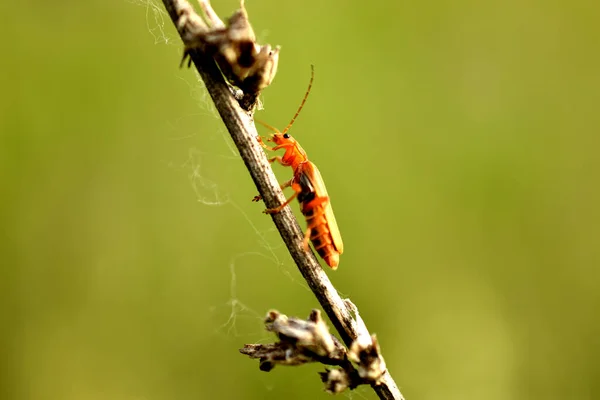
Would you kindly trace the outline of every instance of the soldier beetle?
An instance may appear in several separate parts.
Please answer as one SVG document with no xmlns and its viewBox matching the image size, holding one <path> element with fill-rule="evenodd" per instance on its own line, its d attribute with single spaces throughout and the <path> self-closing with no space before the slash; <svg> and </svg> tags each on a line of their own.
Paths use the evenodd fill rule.
<svg viewBox="0 0 600 400">
<path fill-rule="evenodd" d="M 300 203 L 301 212 L 305 217 L 308 225 L 304 238 L 304 247 L 308 248 L 309 239 L 318 253 L 332 269 L 336 269 L 339 264 L 339 255 L 343 253 L 343 244 L 327 191 L 321 175 L 318 169 L 308 158 L 306 153 L 296 140 L 287 133 L 302 109 L 311 90 L 314 78 L 314 69 L 313 67 L 309 85 L 306 93 L 295 115 L 283 132 L 261 121 L 257 121 L 274 132 L 267 141 L 275 143 L 275 147 L 268 147 L 259 136 L 260 144 L 267 150 L 274 151 L 281 149 L 285 149 L 283 156 L 276 156 L 268 160 L 272 163 L 276 161 L 282 165 L 292 167 L 294 175 L 291 179 L 281 184 L 282 189 L 290 187 L 296 192 L 279 207 L 263 210 L 268 214 L 277 214 L 297 196 Z M 252 201 L 259 201 L 262 197 L 256 196 Z"/>
</svg>

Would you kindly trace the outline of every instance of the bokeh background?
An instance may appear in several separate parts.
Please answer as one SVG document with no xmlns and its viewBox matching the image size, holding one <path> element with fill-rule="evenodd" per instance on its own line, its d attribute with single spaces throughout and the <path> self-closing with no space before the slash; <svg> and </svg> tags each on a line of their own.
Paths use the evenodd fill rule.
<svg viewBox="0 0 600 400">
<path fill-rule="evenodd" d="M 327 271 L 341 293 L 354 301 L 372 332 L 377 332 L 390 370 L 408 399 L 589 399 L 600 397 L 600 279 L 599 150 L 600 116 L 599 7 L 596 1 L 421 2 L 395 1 L 304 1 L 248 0 L 247 8 L 261 42 L 282 46 L 278 76 L 263 95 L 264 109 L 257 117 L 283 128 L 293 115 L 306 89 L 312 63 L 316 68 L 315 88 L 292 131 L 326 179 L 346 249 L 337 272 Z M 250 201 L 257 191 L 193 70 L 178 68 L 183 46 L 160 3 L 139 0 L 92 1 L 3 2 L 0 116 L 0 324 L 0 396 L 4 399 L 326 399 L 315 365 L 261 372 L 258 363 L 237 354 L 242 344 L 273 341 L 261 322 L 268 309 L 303 317 L 318 305 L 293 264 L 263 207 Z M 235 0 L 213 1 L 218 14 L 227 17 L 239 6 Z M 357 399 L 376 398 L 367 387 L 339 397 Z M 275 171 L 283 181 L 291 172 L 278 166 Z"/>
</svg>

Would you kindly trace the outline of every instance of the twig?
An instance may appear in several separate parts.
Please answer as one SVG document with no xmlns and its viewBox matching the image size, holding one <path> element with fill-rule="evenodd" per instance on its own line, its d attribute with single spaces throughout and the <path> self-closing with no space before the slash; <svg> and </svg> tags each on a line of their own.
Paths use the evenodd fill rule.
<svg viewBox="0 0 600 400">
<path fill-rule="evenodd" d="M 360 338 L 354 341 L 350 349 L 346 349 L 335 336 L 330 333 L 327 325 L 321 317 L 319 310 L 313 309 L 306 321 L 295 317 L 288 317 L 274 310 L 269 311 L 265 319 L 265 326 L 267 330 L 276 334 L 280 341 L 270 344 L 247 344 L 239 351 L 251 358 L 260 360 L 259 368 L 264 371 L 271 371 L 276 365 L 295 366 L 315 362 L 336 368 L 327 368 L 320 375 L 327 392 L 337 394 L 349 389 L 354 389 L 361 385 L 379 385 L 382 377 L 387 370 L 381 354 L 376 337 Z"/>
<path fill-rule="evenodd" d="M 251 118 L 253 113 L 244 111 L 233 96 L 213 58 L 205 56 L 198 51 L 193 51 L 189 54 L 199 73 L 245 164 L 259 192 L 268 208 L 274 208 L 286 200 L 266 156 L 257 139 L 258 135 Z M 285 207 L 280 213 L 272 215 L 273 220 L 302 275 L 315 295 L 345 344 L 350 348 L 353 342 L 360 337 L 371 337 L 368 331 L 358 314 L 357 309 L 341 298 L 310 249 L 306 251 L 303 244 L 303 232 L 289 207 Z M 185 33 L 195 30 L 195 18 L 187 18 L 184 22 L 180 18 L 182 11 L 192 9 L 186 0 L 163 0 L 164 5 L 185 43 Z M 387 370 L 380 380 L 380 384 L 372 386 L 380 399 L 404 399 L 390 374 Z"/>
</svg>

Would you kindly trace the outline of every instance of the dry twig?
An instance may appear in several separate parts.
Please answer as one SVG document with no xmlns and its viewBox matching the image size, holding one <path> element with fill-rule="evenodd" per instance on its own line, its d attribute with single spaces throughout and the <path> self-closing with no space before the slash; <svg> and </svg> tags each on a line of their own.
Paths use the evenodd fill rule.
<svg viewBox="0 0 600 400">
<path fill-rule="evenodd" d="M 255 127 L 251 120 L 251 113 L 242 109 L 234 97 L 213 57 L 204 53 L 200 48 L 188 54 L 198 70 L 210 95 L 257 187 L 268 208 L 274 208 L 285 201 L 282 191 L 269 163 L 257 140 L 258 135 Z M 303 232 L 288 206 L 279 213 L 271 216 L 297 266 L 345 344 L 350 348 L 357 339 L 364 340 L 371 337 L 355 306 L 350 302 L 341 298 L 310 249 L 306 250 L 303 245 Z M 194 33 L 206 33 L 206 25 L 186 0 L 162 0 L 184 43 L 189 43 L 193 38 Z M 386 370 L 372 387 L 381 399 L 403 399 L 391 375 Z M 204 7 L 209 2 L 203 0 Z"/>
<path fill-rule="evenodd" d="M 267 372 L 271 370 L 277 365 L 295 366 L 313 362 L 336 367 L 320 373 L 321 379 L 325 384 L 326 390 L 333 394 L 340 393 L 347 389 L 353 389 L 361 385 L 378 385 L 386 370 L 375 335 L 367 340 L 357 339 L 348 350 L 330 333 L 318 310 L 313 310 L 307 320 L 289 317 L 272 310 L 267 315 L 265 322 L 267 330 L 274 332 L 279 337 L 279 342 L 272 344 L 246 344 L 239 352 L 253 358 L 260 358 L 260 369 Z"/>
</svg>

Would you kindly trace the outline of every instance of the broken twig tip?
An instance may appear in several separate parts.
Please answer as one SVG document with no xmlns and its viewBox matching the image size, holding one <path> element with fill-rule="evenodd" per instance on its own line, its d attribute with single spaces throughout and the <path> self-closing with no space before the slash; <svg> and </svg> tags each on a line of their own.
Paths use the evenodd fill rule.
<svg viewBox="0 0 600 400">
<path fill-rule="evenodd" d="M 256 42 L 256 37 L 248 18 L 248 14 L 242 1 L 239 8 L 228 20 L 226 24 L 219 18 L 208 0 L 200 0 L 200 5 L 204 15 L 204 19 L 198 15 L 188 3 L 184 1 L 177 2 L 178 7 L 177 11 L 178 19 L 176 25 L 184 42 L 184 52 L 180 67 L 188 60 L 188 68 L 194 56 L 194 51 L 200 52 L 199 56 L 207 55 L 214 58 L 221 71 L 230 84 L 240 89 L 243 93 L 239 100 L 240 105 L 247 111 L 253 109 L 256 105 L 259 94 L 265 88 L 270 85 L 274 78 L 277 70 L 279 55 L 279 47 L 272 48 L 269 44 L 261 45 Z"/>
</svg>

